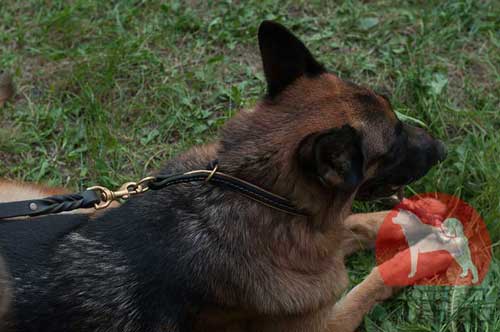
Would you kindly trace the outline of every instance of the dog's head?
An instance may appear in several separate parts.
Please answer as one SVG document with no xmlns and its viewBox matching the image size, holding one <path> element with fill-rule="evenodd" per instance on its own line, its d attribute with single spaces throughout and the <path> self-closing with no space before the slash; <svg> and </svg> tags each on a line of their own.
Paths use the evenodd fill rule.
<svg viewBox="0 0 500 332">
<path fill-rule="evenodd" d="M 246 145 L 247 152 L 257 145 L 260 150 L 270 149 L 268 155 L 253 159 L 251 151 L 245 157 L 247 163 L 257 163 L 267 158 L 279 159 L 274 165 L 295 163 L 304 175 L 324 188 L 357 193 L 357 199 L 372 199 L 390 195 L 401 187 L 423 176 L 434 165 L 445 158 L 445 148 L 442 142 L 433 138 L 424 130 L 401 122 L 394 112 L 388 98 L 369 89 L 341 79 L 323 67 L 299 39 L 281 25 L 273 22 L 262 22 L 258 35 L 267 86 L 267 95 L 254 111 L 241 115 L 229 123 L 222 141 L 223 149 Z M 278 151 L 271 150 L 270 146 L 277 147 Z"/>
</svg>

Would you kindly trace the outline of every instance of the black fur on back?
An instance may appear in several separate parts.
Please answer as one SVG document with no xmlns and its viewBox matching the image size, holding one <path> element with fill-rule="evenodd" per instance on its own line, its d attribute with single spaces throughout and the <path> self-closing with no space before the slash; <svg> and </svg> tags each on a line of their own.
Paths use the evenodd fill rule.
<svg viewBox="0 0 500 332">
<path fill-rule="evenodd" d="M 237 285 L 232 267 L 251 258 L 244 248 L 223 247 L 226 239 L 221 239 L 220 220 L 229 217 L 236 226 L 245 222 L 238 219 L 240 209 L 256 204 L 243 199 L 236 193 L 228 192 L 207 183 L 184 184 L 158 191 L 151 191 L 139 197 L 135 197 L 118 208 L 109 211 L 94 221 L 83 215 L 49 216 L 26 222 L 22 221 L 0 225 L 1 233 L 0 242 L 12 275 L 14 298 L 8 322 L 11 331 L 190 331 L 193 317 L 201 306 L 215 303 L 212 284 L 227 285 L 238 293 L 251 292 Z M 184 157 L 183 161 L 172 161 L 163 172 L 168 174 L 206 167 L 207 160 L 203 158 L 198 161 Z M 212 208 L 222 201 L 235 203 L 219 210 Z"/>
</svg>

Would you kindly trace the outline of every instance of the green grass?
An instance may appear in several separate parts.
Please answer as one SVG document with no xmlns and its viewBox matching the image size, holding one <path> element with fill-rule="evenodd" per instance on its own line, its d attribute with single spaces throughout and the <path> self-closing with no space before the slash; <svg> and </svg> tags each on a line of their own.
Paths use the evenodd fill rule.
<svg viewBox="0 0 500 332">
<path fill-rule="evenodd" d="M 438 301 L 421 288 L 409 288 L 396 298 L 379 306 L 365 319 L 364 330 L 372 331 L 500 331 L 500 249 L 500 145 L 498 132 L 500 128 L 500 6 L 494 1 L 386 1 L 368 2 L 348 1 L 336 4 L 331 1 L 225 1 L 209 4 L 204 1 L 169 2 L 77 0 L 73 1 L 3 0 L 0 4 L 0 69 L 12 71 L 18 88 L 17 100 L 0 110 L 0 177 L 62 185 L 76 189 L 93 184 L 115 186 L 126 180 L 138 178 L 160 167 L 164 161 L 191 146 L 209 141 L 225 121 L 241 108 L 250 106 L 265 92 L 255 33 L 261 20 L 270 18 L 282 22 L 302 37 L 322 62 L 341 76 L 367 85 L 384 86 L 391 91 L 395 109 L 410 119 L 419 119 L 432 133 L 446 141 L 450 151 L 449 158 L 409 189 L 414 192 L 439 191 L 457 195 L 472 204 L 486 220 L 495 246 L 495 257 L 488 277 L 479 290 L 444 288 L 439 295 L 445 298 Z M 362 253 L 350 259 L 351 279 L 359 282 L 373 264 L 372 253 Z"/>
</svg>

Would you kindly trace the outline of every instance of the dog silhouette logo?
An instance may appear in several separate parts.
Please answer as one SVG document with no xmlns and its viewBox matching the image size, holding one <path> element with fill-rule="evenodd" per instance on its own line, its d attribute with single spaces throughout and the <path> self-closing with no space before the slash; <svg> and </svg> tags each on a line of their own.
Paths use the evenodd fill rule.
<svg viewBox="0 0 500 332">
<path fill-rule="evenodd" d="M 416 285 L 478 285 L 483 279 L 488 269 L 491 258 L 491 243 L 486 226 L 480 216 L 470 205 L 451 195 L 436 193 L 415 196 L 409 199 L 405 199 L 388 214 L 379 230 L 376 245 L 376 257 L 379 270 L 385 283 L 393 286 Z"/>
<path fill-rule="evenodd" d="M 427 253 L 442 250 L 449 252 L 452 257 L 456 260 L 462 269 L 462 273 L 459 277 L 463 278 L 467 276 L 470 269 L 473 277 L 472 283 L 478 283 L 478 272 L 472 260 L 467 238 L 463 231 L 463 224 L 456 218 L 447 218 L 443 223 L 443 227 L 436 227 L 423 223 L 418 216 L 407 210 L 400 210 L 395 218 L 392 219 L 393 223 L 400 225 L 408 243 L 410 251 L 411 265 L 411 270 L 408 276 L 410 278 L 414 278 L 416 274 L 419 253 Z"/>
</svg>

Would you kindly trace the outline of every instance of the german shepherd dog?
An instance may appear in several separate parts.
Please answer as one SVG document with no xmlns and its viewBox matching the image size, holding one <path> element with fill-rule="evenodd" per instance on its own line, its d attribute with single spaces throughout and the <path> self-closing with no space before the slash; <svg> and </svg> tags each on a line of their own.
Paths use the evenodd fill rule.
<svg viewBox="0 0 500 332">
<path fill-rule="evenodd" d="M 171 174 L 206 168 L 210 161 L 217 159 L 220 171 L 247 181 L 287 198 L 300 208 L 309 211 L 309 216 L 294 216 L 263 205 L 233 191 L 207 183 L 180 184 L 136 197 L 92 220 L 85 214 L 54 215 L 0 224 L 0 242 L 4 259 L 2 301 L 2 331 L 218 331 L 292 332 L 315 331 L 354 331 L 374 304 L 391 296 L 393 289 L 383 283 L 377 268 L 340 301 L 348 283 L 344 256 L 374 243 L 377 229 L 387 212 L 350 216 L 354 199 L 373 199 L 390 195 L 403 186 L 421 177 L 445 156 L 445 146 L 423 130 L 398 121 L 387 98 L 369 89 L 341 79 L 319 64 L 300 40 L 280 24 L 266 21 L 259 28 L 258 37 L 268 93 L 253 109 L 240 112 L 223 127 L 219 138 L 210 144 L 195 147 L 168 162 L 160 174 Z"/>
</svg>

